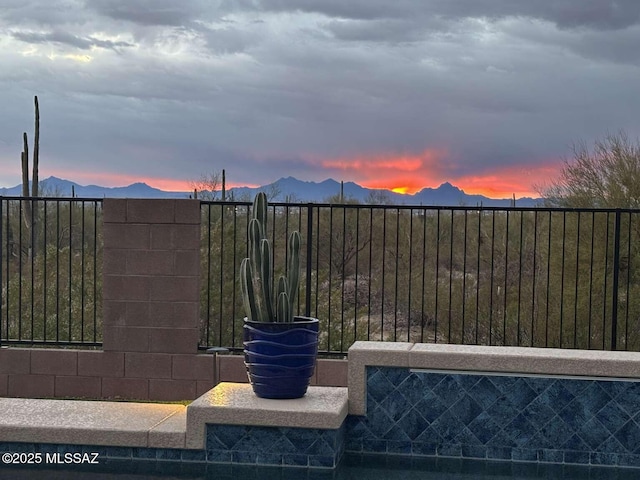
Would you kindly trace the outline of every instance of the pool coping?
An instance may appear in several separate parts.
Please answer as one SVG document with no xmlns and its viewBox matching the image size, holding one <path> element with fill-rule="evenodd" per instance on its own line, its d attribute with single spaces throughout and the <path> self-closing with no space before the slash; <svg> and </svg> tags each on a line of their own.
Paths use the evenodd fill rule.
<svg viewBox="0 0 640 480">
<path fill-rule="evenodd" d="M 186 448 L 195 449 L 205 448 L 206 424 L 241 425 L 273 427 L 287 427 L 313 429 L 339 429 L 348 415 L 348 389 L 344 387 L 324 387 L 310 386 L 305 396 L 299 399 L 277 400 L 259 398 L 253 393 L 251 385 L 245 384 L 223 382 L 191 403 L 187 408 L 186 441 Z"/>
<path fill-rule="evenodd" d="M 186 409 L 185 405 L 145 403 L 47 399 L 0 398 L 0 442 L 18 442 L 131 447 L 166 448 L 184 448 L 186 433 Z"/>
<path fill-rule="evenodd" d="M 357 341 L 349 350 L 348 380 L 349 390 L 349 415 L 366 415 L 366 366 L 400 367 L 459 372 L 472 372 L 476 374 L 487 372 L 511 374 L 532 374 L 548 376 L 560 376 L 617 378 L 631 380 L 640 379 L 640 355 L 636 352 L 561 349 L 525 347 L 460 345 L 399 342 L 369 342 Z"/>
<path fill-rule="evenodd" d="M 247 383 L 221 383 L 187 406 L 169 404 L 63 400 L 0 398 L 0 444 L 20 449 L 20 443 L 48 449 L 95 446 L 107 446 L 105 456 L 197 462 L 297 466 L 300 461 L 307 467 L 335 468 L 343 452 L 359 452 L 349 440 L 366 413 L 368 370 L 370 379 L 377 380 L 375 368 L 405 369 L 407 374 L 436 374 L 543 377 L 585 380 L 640 382 L 640 354 L 636 352 L 620 352 L 434 344 L 416 344 L 409 342 L 356 342 L 349 351 L 348 388 L 310 386 L 304 398 L 291 400 L 274 400 L 258 398 Z M 253 435 L 275 446 L 278 435 L 291 435 L 283 440 L 287 446 L 281 453 L 246 451 Z M 327 447 L 326 438 L 330 440 L 330 456 L 313 447 L 303 454 L 291 453 L 291 446 L 303 439 L 315 445 Z M 417 456 L 452 456 L 452 451 L 416 451 Z M 231 437 L 244 441 L 241 447 L 226 442 Z M 530 459 L 516 456 L 511 451 L 511 462 Z M 560 462 L 573 464 L 571 455 Z M 612 466 L 619 464 L 617 457 L 611 457 Z M 551 457 L 537 460 L 555 462 Z M 394 391 L 396 384 L 385 382 Z"/>
<path fill-rule="evenodd" d="M 341 427 L 347 415 L 348 407 L 348 389 L 343 387 L 309 387 L 304 398 L 288 400 L 272 400 L 255 397 L 250 384 L 222 382 L 187 406 L 171 404 L 48 399 L 0 398 L 0 442 L 16 442 L 54 444 L 205 450 L 206 424 L 264 426 L 335 430 Z"/>
</svg>

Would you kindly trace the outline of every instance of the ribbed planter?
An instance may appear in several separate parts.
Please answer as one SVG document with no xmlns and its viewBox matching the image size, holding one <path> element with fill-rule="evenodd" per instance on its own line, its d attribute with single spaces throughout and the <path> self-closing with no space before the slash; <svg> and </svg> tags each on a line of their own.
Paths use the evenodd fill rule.
<svg viewBox="0 0 640 480">
<path fill-rule="evenodd" d="M 304 397 L 314 371 L 317 354 L 319 323 L 318 319 L 306 317 L 294 317 L 294 322 L 289 323 L 267 322 L 258 322 L 245 319 L 244 326 L 244 355 L 248 376 L 254 392 L 258 397 L 276 399 L 289 399 Z"/>
</svg>

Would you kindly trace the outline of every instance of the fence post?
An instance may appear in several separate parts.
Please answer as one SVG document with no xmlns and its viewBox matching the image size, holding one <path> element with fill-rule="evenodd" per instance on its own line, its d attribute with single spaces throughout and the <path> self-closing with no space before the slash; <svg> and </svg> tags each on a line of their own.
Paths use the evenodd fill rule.
<svg viewBox="0 0 640 480">
<path fill-rule="evenodd" d="M 614 351 L 617 349 L 617 327 L 618 305 L 619 273 L 620 253 L 620 229 L 621 213 L 620 209 L 616 209 L 615 214 L 614 237 L 614 256 L 613 263 L 612 310 L 611 342 L 611 350 Z"/>
<path fill-rule="evenodd" d="M 305 316 L 311 316 L 311 284 L 312 250 L 313 220 L 313 204 L 309 203 L 307 206 L 307 221 L 306 244 L 306 276 L 305 299 Z"/>
<path fill-rule="evenodd" d="M 3 219 L 3 208 L 4 202 L 2 198 L 0 198 L 0 292 L 3 285 L 2 264 L 4 260 L 3 254 L 4 250 L 4 246 L 3 225 L 2 221 Z M 0 347 L 2 344 L 2 321 L 3 315 L 2 304 L 2 300 L 0 297 Z M 7 245 L 6 254 L 8 259 L 9 251 L 9 245 L 7 239 Z M 7 210 L 7 219 L 9 214 Z M 8 307 L 8 300 L 7 302 L 7 309 Z M 8 338 L 8 331 L 7 336 Z"/>
</svg>

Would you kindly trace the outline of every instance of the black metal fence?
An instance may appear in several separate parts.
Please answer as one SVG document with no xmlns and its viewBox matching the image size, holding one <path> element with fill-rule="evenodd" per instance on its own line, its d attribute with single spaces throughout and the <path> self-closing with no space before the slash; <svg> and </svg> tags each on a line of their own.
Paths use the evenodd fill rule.
<svg viewBox="0 0 640 480">
<path fill-rule="evenodd" d="M 579 209 L 385 206 L 275 203 L 270 205 L 268 230 L 274 246 L 274 276 L 279 275 L 286 263 L 286 239 L 291 229 L 302 232 L 303 261 L 297 313 L 318 317 L 321 322 L 321 353 L 342 355 L 355 340 L 376 340 L 623 350 L 640 350 L 640 211 Z M 250 205 L 238 202 L 203 202 L 202 346 L 223 346 L 241 350 L 243 313 L 237 279 L 240 262 L 247 255 L 246 234 Z"/>
<path fill-rule="evenodd" d="M 102 314 L 102 203 L 100 199 L 0 197 L 0 343 L 18 345 L 67 345 L 100 346 L 102 338 L 101 320 Z"/>
<path fill-rule="evenodd" d="M 342 355 L 355 340 L 375 340 L 627 350 L 640 351 L 640 210 L 547 209 L 306 204 L 271 203 L 268 233 L 274 247 L 274 275 L 278 276 L 286 264 L 286 238 L 293 229 L 302 232 L 302 279 L 297 302 L 299 314 L 317 316 L 321 322 L 321 353 Z M 100 346 L 102 338 L 102 202 L 96 199 L 2 197 L 0 201 L 0 342 L 4 344 L 26 344 Z M 247 254 L 246 234 L 250 205 L 243 202 L 202 202 L 202 230 L 201 349 L 215 345 L 241 350 L 243 313 L 237 278 L 241 261 Z"/>
</svg>

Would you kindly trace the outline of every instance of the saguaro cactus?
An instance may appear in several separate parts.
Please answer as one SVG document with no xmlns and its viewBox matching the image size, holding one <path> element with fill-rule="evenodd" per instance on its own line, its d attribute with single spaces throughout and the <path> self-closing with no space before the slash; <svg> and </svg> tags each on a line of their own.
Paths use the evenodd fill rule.
<svg viewBox="0 0 640 480">
<path fill-rule="evenodd" d="M 29 197 L 29 183 L 31 183 L 31 197 L 37 197 L 39 193 L 39 180 L 38 176 L 39 162 L 39 139 L 40 131 L 39 127 L 40 119 L 38 97 L 34 96 L 35 116 L 34 142 L 33 157 L 33 168 L 31 182 L 29 180 L 29 156 L 28 137 L 26 132 L 23 133 L 23 150 L 21 154 L 22 176 L 22 197 Z M 24 205 L 23 214 L 23 218 L 26 229 L 31 232 L 29 250 L 33 256 L 35 254 L 34 250 L 37 239 L 37 212 L 33 212 L 32 202 L 26 201 Z"/>
<path fill-rule="evenodd" d="M 39 128 L 40 119 L 38 97 L 34 96 L 35 116 L 34 140 L 33 161 L 33 166 L 31 184 L 31 197 L 37 197 L 39 193 L 39 146 L 40 126 Z M 22 171 L 22 197 L 29 197 L 29 158 L 28 137 L 26 131 L 23 134 L 23 151 L 21 155 Z"/>
<path fill-rule="evenodd" d="M 243 302 L 248 319 L 256 321 L 271 322 L 293 322 L 293 311 L 299 285 L 300 271 L 300 234 L 296 231 L 292 232 L 288 240 L 288 262 L 286 275 L 280 276 L 277 283 L 277 289 L 273 292 L 272 281 L 273 269 L 271 261 L 271 245 L 266 236 L 267 226 L 267 196 L 261 191 L 255 197 L 252 210 L 252 217 L 248 226 L 249 257 L 244 259 L 241 264 L 241 287 Z"/>
<path fill-rule="evenodd" d="M 39 125 L 40 121 L 40 115 L 39 110 L 38 97 L 34 96 L 35 117 L 34 138 L 33 166 L 32 179 L 32 197 L 37 197 L 39 193 L 39 177 L 38 173 L 39 163 L 39 143 L 40 129 Z"/>
</svg>

